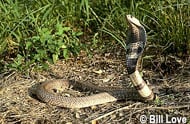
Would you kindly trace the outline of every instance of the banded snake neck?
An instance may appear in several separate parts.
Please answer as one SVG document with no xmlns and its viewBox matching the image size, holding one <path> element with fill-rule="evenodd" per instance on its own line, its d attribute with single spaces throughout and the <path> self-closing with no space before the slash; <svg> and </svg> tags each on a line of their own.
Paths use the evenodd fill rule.
<svg viewBox="0 0 190 124">
<path fill-rule="evenodd" d="M 143 52 L 146 42 L 146 33 L 144 28 L 136 18 L 130 15 L 127 15 L 127 21 L 129 22 L 130 28 L 127 45 L 128 47 L 126 51 L 127 54 L 126 59 L 127 70 L 129 74 L 129 76 L 135 88 L 132 87 L 128 89 L 122 88 L 113 88 L 113 89 L 106 87 L 100 87 L 92 84 L 88 84 L 83 82 L 75 82 L 61 79 L 51 80 L 45 81 L 38 85 L 35 93 L 38 98 L 42 101 L 46 103 L 62 107 L 71 108 L 82 108 L 100 104 L 102 104 L 119 100 L 143 100 L 150 101 L 154 99 L 154 94 L 150 88 L 147 85 L 140 75 L 137 66 L 138 61 L 140 57 Z M 61 89 L 69 88 L 71 85 L 76 88 L 84 89 L 82 88 L 85 87 L 87 88 L 85 89 L 96 90 L 100 91 L 100 93 L 91 95 L 92 96 L 76 97 L 66 97 L 57 95 L 53 93 L 54 90 Z"/>
</svg>

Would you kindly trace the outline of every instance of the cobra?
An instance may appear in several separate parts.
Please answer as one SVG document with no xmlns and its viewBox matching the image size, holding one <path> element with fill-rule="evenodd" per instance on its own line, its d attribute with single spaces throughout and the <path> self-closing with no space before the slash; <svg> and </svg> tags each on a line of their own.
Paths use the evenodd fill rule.
<svg viewBox="0 0 190 124">
<path fill-rule="evenodd" d="M 127 44 L 126 53 L 127 53 L 126 60 L 127 70 L 132 83 L 133 83 L 134 87 L 128 89 L 122 88 L 99 87 L 98 87 L 94 85 L 82 82 L 70 81 L 61 79 L 53 80 L 46 81 L 41 83 L 37 88 L 35 93 L 38 98 L 44 102 L 50 104 L 63 107 L 70 108 L 82 108 L 114 101 L 126 99 L 124 100 L 140 100 L 151 101 L 155 99 L 155 96 L 152 90 L 145 82 L 141 76 L 138 70 L 138 61 L 139 61 L 145 47 L 146 43 L 146 32 L 144 28 L 140 23 L 139 20 L 134 17 L 130 15 L 126 16 L 129 26 L 128 39 L 126 43 Z M 76 88 L 93 90 L 97 90 L 101 92 L 100 93 L 89 96 L 79 97 L 66 97 L 54 94 L 53 90 L 69 88 L 71 85 Z"/>
</svg>

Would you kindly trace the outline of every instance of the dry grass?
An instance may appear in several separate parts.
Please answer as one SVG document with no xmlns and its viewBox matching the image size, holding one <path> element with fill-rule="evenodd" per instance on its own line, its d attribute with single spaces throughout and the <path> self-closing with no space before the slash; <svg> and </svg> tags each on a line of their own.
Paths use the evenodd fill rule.
<svg viewBox="0 0 190 124">
<path fill-rule="evenodd" d="M 27 123 L 36 124 L 51 124 L 58 123 L 65 124 L 91 123 L 95 124 L 102 123 L 113 124 L 117 123 L 128 124 L 128 123 L 135 124 L 140 123 L 140 115 L 161 115 L 165 116 L 167 114 L 171 117 L 183 117 L 187 118 L 187 123 L 190 124 L 190 63 L 186 63 L 175 73 L 165 76 L 161 75 L 161 73 L 155 72 L 150 69 L 145 69 L 145 79 L 149 79 L 149 82 L 155 85 L 161 90 L 159 95 L 160 99 L 159 103 L 155 104 L 148 104 L 139 102 L 129 101 L 115 102 L 82 109 L 72 109 L 62 108 L 45 104 L 32 97 L 29 89 L 34 85 L 41 81 L 47 80 L 53 78 L 60 77 L 68 79 L 74 79 L 80 81 L 102 85 L 129 85 L 128 81 L 129 81 L 125 68 L 125 60 L 120 57 L 116 56 L 117 57 L 107 54 L 101 57 L 96 55 L 90 60 L 84 56 L 80 56 L 76 59 L 71 59 L 67 61 L 60 61 L 56 64 L 50 66 L 50 71 L 44 72 L 36 72 L 31 69 L 28 76 L 24 75 L 14 72 L 5 72 L 0 75 L 0 123 L 3 124 L 18 124 L 22 123 L 23 124 Z"/>
</svg>

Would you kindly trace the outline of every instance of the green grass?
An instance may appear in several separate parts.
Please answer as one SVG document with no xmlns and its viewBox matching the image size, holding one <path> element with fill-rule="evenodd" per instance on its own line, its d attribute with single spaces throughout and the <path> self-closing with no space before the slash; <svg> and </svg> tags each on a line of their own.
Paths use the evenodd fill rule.
<svg viewBox="0 0 190 124">
<path fill-rule="evenodd" d="M 128 1 L 120 0 L 114 0 L 110 1 L 106 0 L 103 1 L 99 0 L 93 1 L 83 0 L 79 1 L 75 0 L 55 0 L 57 1 L 49 0 L 28 1 L 24 0 L 5 0 L 0 2 L 0 66 L 1 70 L 8 68 L 19 70 L 24 70 L 30 67 L 31 64 L 41 65 L 46 68 L 45 60 L 54 63 L 61 58 L 67 58 L 72 55 L 78 55 L 82 49 L 91 52 L 90 49 L 104 49 L 112 47 L 116 44 L 120 44 L 125 48 L 125 40 L 127 36 L 126 32 L 127 24 L 125 18 L 125 14 L 131 14 L 138 18 L 145 27 L 148 34 L 148 41 L 155 46 L 155 49 L 159 49 L 159 54 L 173 54 L 182 57 L 190 54 L 189 27 L 190 26 L 189 19 L 189 12 L 190 12 L 188 0 L 168 0 L 164 1 L 158 0 L 159 1 L 151 0 L 147 2 L 144 0 L 132 0 Z"/>
</svg>

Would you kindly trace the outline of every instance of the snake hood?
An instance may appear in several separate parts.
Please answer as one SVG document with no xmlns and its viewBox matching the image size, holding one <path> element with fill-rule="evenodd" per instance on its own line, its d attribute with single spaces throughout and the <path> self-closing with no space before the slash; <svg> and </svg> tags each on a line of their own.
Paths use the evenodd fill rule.
<svg viewBox="0 0 190 124">
<path fill-rule="evenodd" d="M 137 69 L 137 62 L 141 55 L 142 55 L 144 48 L 146 44 L 146 32 L 144 28 L 140 23 L 139 20 L 134 17 L 130 15 L 127 15 L 126 17 L 130 27 L 128 33 L 128 38 L 126 42 L 127 48 L 126 46 L 126 51 L 127 55 L 126 58 L 127 70 L 129 74 L 130 74 L 134 73 Z"/>
</svg>

